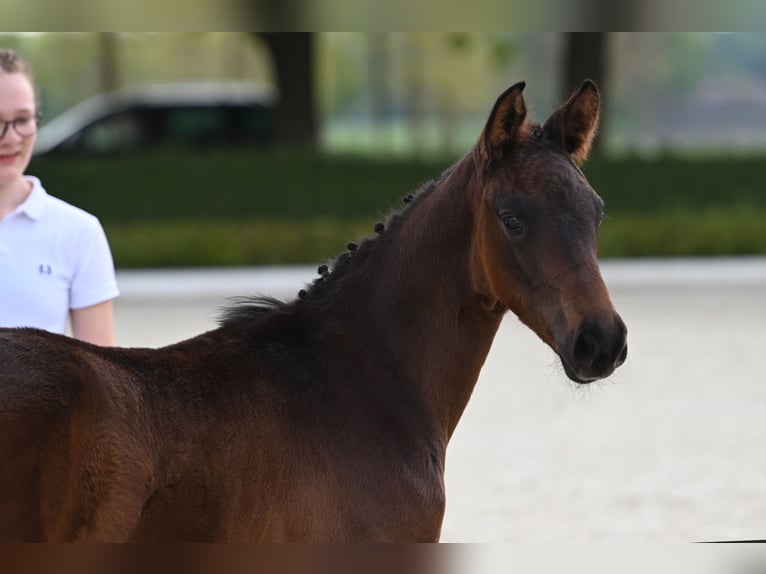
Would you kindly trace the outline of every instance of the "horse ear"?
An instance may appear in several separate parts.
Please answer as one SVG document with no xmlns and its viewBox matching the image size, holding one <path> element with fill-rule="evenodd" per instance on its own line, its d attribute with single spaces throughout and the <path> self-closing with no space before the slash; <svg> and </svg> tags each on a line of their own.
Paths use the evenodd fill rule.
<svg viewBox="0 0 766 574">
<path fill-rule="evenodd" d="M 600 110 L 600 96 L 596 85 L 590 80 L 585 80 L 576 92 L 554 112 L 544 125 L 544 131 L 555 140 L 559 142 L 578 164 L 582 164 L 588 156 L 598 129 Z"/>
<path fill-rule="evenodd" d="M 523 81 L 513 85 L 499 96 L 491 112 L 476 149 L 478 159 L 483 165 L 494 159 L 501 159 L 519 138 L 519 132 L 524 124 L 526 116 L 526 107 L 522 94 L 525 85 Z"/>
</svg>

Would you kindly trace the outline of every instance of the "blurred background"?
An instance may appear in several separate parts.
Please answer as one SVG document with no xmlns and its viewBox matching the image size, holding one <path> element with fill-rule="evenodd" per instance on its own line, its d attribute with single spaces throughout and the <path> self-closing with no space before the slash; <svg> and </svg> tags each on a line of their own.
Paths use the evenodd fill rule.
<svg viewBox="0 0 766 574">
<path fill-rule="evenodd" d="M 527 81 L 525 96 L 539 122 L 587 76 L 599 84 L 605 105 L 597 148 L 585 170 L 595 189 L 605 198 L 610 219 L 602 226 L 601 249 L 603 257 L 766 254 L 766 34 L 760 33 L 244 33 L 2 33 L 0 44 L 15 48 L 33 64 L 43 122 L 30 172 L 41 177 L 52 193 L 94 212 L 106 227 L 118 268 L 254 265 L 280 263 L 311 263 L 333 257 L 347 241 L 365 233 L 404 196 L 438 174 L 474 144 L 496 97 L 513 82 Z"/>
</svg>

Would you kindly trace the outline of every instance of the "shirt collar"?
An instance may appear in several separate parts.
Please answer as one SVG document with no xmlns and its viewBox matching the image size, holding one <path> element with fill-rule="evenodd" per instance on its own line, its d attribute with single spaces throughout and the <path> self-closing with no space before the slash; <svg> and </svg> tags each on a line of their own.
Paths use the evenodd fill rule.
<svg viewBox="0 0 766 574">
<path fill-rule="evenodd" d="M 44 214 L 46 200 L 48 196 L 39 179 L 33 176 L 25 176 L 25 179 L 33 186 L 30 194 L 24 202 L 19 207 L 19 212 L 24 213 L 33 220 L 38 220 Z"/>
</svg>

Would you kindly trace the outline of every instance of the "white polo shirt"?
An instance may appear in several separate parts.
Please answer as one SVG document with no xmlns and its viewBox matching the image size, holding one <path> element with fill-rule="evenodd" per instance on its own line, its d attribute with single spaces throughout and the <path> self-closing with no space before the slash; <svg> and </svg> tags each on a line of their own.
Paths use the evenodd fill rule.
<svg viewBox="0 0 766 574">
<path fill-rule="evenodd" d="M 96 217 L 47 193 L 37 178 L 25 176 L 34 186 L 27 200 L 0 221 L 0 327 L 31 326 L 62 334 L 66 334 L 70 310 L 88 307 L 117 297 L 119 293 L 116 280 L 113 261 L 106 236 L 100 223 Z"/>
</svg>

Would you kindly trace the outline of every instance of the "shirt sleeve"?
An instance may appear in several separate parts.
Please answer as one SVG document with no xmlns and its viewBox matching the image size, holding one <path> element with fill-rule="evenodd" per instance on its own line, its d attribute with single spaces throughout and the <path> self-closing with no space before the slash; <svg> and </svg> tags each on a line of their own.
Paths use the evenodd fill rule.
<svg viewBox="0 0 766 574">
<path fill-rule="evenodd" d="M 78 233 L 76 261 L 74 274 L 70 288 L 70 309 L 76 309 L 84 308 L 116 298 L 119 294 L 113 260 L 107 238 L 102 226 L 95 216 L 90 216 L 83 223 Z"/>
</svg>

